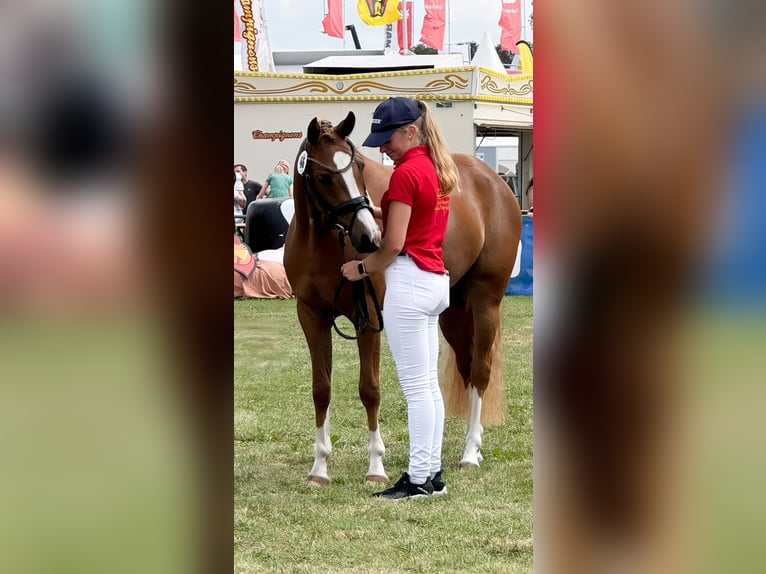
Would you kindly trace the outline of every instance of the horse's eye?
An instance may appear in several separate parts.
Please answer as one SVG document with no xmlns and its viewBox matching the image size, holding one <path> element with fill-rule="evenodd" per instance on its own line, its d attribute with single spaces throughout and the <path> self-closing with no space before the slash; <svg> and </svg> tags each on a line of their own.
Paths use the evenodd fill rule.
<svg viewBox="0 0 766 574">
<path fill-rule="evenodd" d="M 322 184 L 327 185 L 331 184 L 332 180 L 331 176 L 324 174 L 322 174 L 317 176 L 318 181 Z"/>
</svg>

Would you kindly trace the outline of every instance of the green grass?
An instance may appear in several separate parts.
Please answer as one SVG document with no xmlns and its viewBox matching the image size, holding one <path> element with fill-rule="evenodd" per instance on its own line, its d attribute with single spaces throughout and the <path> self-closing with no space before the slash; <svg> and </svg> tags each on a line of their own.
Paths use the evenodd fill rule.
<svg viewBox="0 0 766 574">
<path fill-rule="evenodd" d="M 505 389 L 508 413 L 506 424 L 485 429 L 483 444 L 484 460 L 480 469 L 459 470 L 457 464 L 464 448 L 465 420 L 449 416 L 446 421 L 443 460 L 449 494 L 445 497 L 393 502 L 369 498 L 375 487 L 365 485 L 364 478 L 368 465 L 366 415 L 357 394 L 358 361 L 355 341 L 345 341 L 334 335 L 334 364 L 330 427 L 333 449 L 329 462 L 330 486 L 309 489 L 304 483 L 313 461 L 314 422 L 309 352 L 295 313 L 295 301 L 251 300 L 235 301 L 235 408 L 234 412 L 235 460 L 234 552 L 236 573 L 499 573 L 531 572 L 532 556 L 532 297 L 506 297 L 502 306 Z M 408 448 L 405 404 L 384 334 L 381 347 L 381 432 L 387 449 L 384 461 L 390 478 L 395 479 L 406 469 Z"/>
</svg>

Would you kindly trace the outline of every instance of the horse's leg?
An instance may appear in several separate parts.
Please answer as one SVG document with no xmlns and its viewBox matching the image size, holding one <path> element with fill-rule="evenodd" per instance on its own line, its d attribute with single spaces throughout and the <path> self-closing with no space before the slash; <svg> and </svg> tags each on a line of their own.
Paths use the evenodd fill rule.
<svg viewBox="0 0 766 574">
<path fill-rule="evenodd" d="M 463 383 L 463 390 L 458 392 L 463 393 L 470 380 L 471 372 L 471 345 L 473 328 L 471 313 L 462 306 L 451 304 L 440 316 L 439 321 L 442 334 L 454 352 L 458 371 Z M 451 301 L 454 300 L 454 288 L 451 294 Z"/>
<path fill-rule="evenodd" d="M 470 386 L 470 409 L 468 413 L 468 425 L 464 453 L 460 461 L 460 467 L 478 466 L 483 458 L 480 452 L 483 430 L 480 419 L 482 404 L 482 399 L 472 381 L 474 376 L 472 366 L 473 346 L 475 342 L 474 332 L 475 326 L 473 312 L 460 303 L 461 299 L 456 300 L 454 289 L 451 300 L 455 302 L 440 316 L 440 325 L 445 339 L 452 348 L 455 354 L 456 365 L 463 384 L 459 389 L 456 381 L 452 382 L 447 390 L 445 399 L 452 408 L 450 410 L 463 413 L 469 408 L 466 404 L 466 388 Z"/>
<path fill-rule="evenodd" d="M 471 406 L 464 453 L 459 464 L 460 467 L 478 467 L 483 458 L 481 453 L 483 430 L 481 419 L 484 395 L 490 382 L 493 354 L 493 346 L 498 335 L 499 319 L 499 301 L 485 293 L 478 293 L 472 299 L 472 305 L 474 332 L 472 347 L 472 355 L 470 385 Z"/>
<path fill-rule="evenodd" d="M 299 299 L 297 303 L 297 314 L 310 350 L 312 365 L 312 390 L 315 413 L 316 434 L 314 452 L 314 462 L 307 480 L 309 486 L 327 485 L 330 481 L 327 469 L 327 461 L 332 449 L 329 420 L 329 408 L 331 392 L 332 344 L 330 324 L 322 318 L 321 314 Z"/>
<path fill-rule="evenodd" d="M 383 457 L 385 450 L 378 423 L 378 417 L 380 401 L 379 376 L 380 350 L 380 335 L 369 331 L 357 337 L 360 362 L 359 396 L 366 410 L 369 433 L 368 445 L 369 461 L 369 466 L 366 477 L 366 482 L 385 482 L 389 480 L 383 465 Z"/>
<path fill-rule="evenodd" d="M 469 421 L 466 436 L 465 448 L 459 464 L 459 468 L 474 467 L 478 467 L 483 458 L 480 450 L 482 446 L 483 428 L 480 422 L 483 399 L 477 388 L 471 385 L 471 408 Z"/>
</svg>

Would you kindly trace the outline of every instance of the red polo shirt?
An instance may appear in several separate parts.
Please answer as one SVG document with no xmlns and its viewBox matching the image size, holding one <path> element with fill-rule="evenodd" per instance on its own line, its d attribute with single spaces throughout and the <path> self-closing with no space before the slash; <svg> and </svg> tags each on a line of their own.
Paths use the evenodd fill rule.
<svg viewBox="0 0 766 574">
<path fill-rule="evenodd" d="M 395 200 L 411 206 L 411 216 L 404 245 L 402 251 L 410 255 L 418 267 L 424 270 L 442 274 L 446 272 L 443 260 L 442 246 L 447 226 L 449 211 L 449 196 L 440 194 L 435 167 L 429 155 L 427 146 L 421 145 L 412 148 L 405 153 L 396 164 L 387 190 L 382 197 L 381 204 L 384 225 L 383 234 L 388 217 L 389 202 Z"/>
</svg>

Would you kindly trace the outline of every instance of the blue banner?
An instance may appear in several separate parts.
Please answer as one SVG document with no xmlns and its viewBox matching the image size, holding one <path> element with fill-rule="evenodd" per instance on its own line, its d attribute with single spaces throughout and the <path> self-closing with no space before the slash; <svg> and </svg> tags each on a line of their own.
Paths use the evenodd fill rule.
<svg viewBox="0 0 766 574">
<path fill-rule="evenodd" d="M 522 229 L 516 261 L 505 295 L 533 295 L 533 216 L 523 216 L 522 221 Z"/>
</svg>

